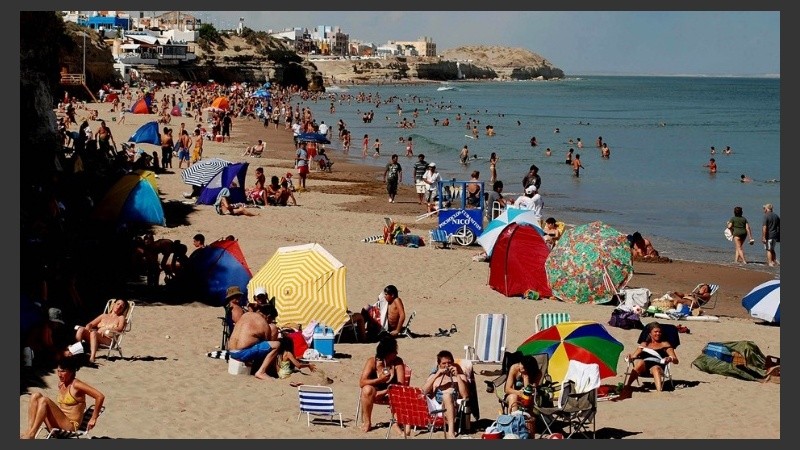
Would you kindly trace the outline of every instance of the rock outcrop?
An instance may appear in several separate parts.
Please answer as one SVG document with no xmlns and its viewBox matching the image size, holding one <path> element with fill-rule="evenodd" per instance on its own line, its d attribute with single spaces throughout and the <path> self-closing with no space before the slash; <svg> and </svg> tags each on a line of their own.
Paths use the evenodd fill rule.
<svg viewBox="0 0 800 450">
<path fill-rule="evenodd" d="M 563 78 L 564 72 L 539 55 L 526 49 L 494 46 L 465 46 L 447 50 L 441 54 L 442 59 L 452 61 L 466 61 L 467 71 L 473 67 L 490 69 L 496 73 L 496 78 L 504 79 L 523 80 L 540 78 L 544 79 Z M 465 70 L 462 63 L 462 73 Z M 465 72 L 465 77 L 470 78 Z"/>
</svg>

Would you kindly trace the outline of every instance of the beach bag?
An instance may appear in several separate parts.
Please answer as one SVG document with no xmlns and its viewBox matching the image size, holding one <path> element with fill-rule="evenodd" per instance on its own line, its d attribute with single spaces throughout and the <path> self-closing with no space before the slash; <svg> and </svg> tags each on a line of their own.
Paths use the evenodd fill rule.
<svg viewBox="0 0 800 450">
<path fill-rule="evenodd" d="M 624 329 L 645 329 L 639 315 L 634 312 L 616 308 L 612 312 L 608 324 L 612 326 Z"/>
<path fill-rule="evenodd" d="M 498 417 L 491 427 L 501 432 L 505 435 L 503 436 L 511 434 L 515 435 L 520 439 L 528 439 L 530 434 L 526 422 L 526 418 L 524 412 L 516 412 L 511 414 L 503 414 Z"/>
</svg>

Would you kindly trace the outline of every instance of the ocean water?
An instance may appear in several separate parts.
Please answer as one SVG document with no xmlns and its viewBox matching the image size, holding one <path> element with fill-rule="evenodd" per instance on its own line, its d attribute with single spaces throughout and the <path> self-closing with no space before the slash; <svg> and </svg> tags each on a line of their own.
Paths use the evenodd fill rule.
<svg viewBox="0 0 800 450">
<path fill-rule="evenodd" d="M 365 85 L 330 89 L 328 94 L 372 94 L 372 103 L 337 101 L 335 114 L 330 114 L 327 100 L 311 104 L 316 118 L 334 126 L 341 117 L 353 135 L 349 159 L 383 167 L 392 153 L 399 153 L 408 184 L 415 158 L 405 158 L 405 145 L 398 142 L 400 136 L 413 137 L 415 154 L 424 153 L 427 160 L 436 162 L 443 179 L 468 179 L 472 170 L 480 170 L 482 180 L 489 181 L 489 154 L 498 153 L 497 177 L 505 183 L 504 193 L 522 193 L 521 181 L 531 163 L 539 166 L 545 214 L 575 225 L 601 219 L 625 234 L 639 231 L 651 240 L 662 255 L 677 259 L 732 264 L 733 244 L 724 238 L 723 229 L 735 206 L 741 206 L 753 229 L 757 244 L 745 249 L 749 261 L 762 264 L 766 258 L 759 239 L 763 204 L 772 203 L 780 215 L 780 80 L 765 78 L 645 77 L 579 76 L 559 81 L 495 82 L 450 82 L 456 90 L 437 91 L 438 84 L 400 85 Z M 578 179 L 564 162 L 568 148 L 575 148 L 585 168 Z M 594 144 L 600 135 L 612 151 L 609 159 L 603 159 Z M 457 155 L 465 144 L 477 158 L 462 166 Z M 369 157 L 361 158 L 362 135 L 370 134 Z M 470 139 L 465 122 L 470 119 L 480 132 L 479 139 Z M 380 158 L 372 158 L 372 144 L 377 136 L 383 144 Z M 717 160 L 718 172 L 712 176 L 704 166 L 712 156 Z M 397 127 L 402 118 L 416 121 L 416 127 L 407 129 Z M 332 156 L 342 158 L 341 144 L 334 137 Z M 361 113 L 374 110 L 373 123 L 363 123 Z M 484 133 L 489 124 L 497 134 L 489 138 Z M 581 137 L 584 149 L 568 143 Z M 746 174 L 754 182 L 740 183 L 740 174 Z M 537 137 L 538 147 L 530 146 L 531 136 Z M 729 156 L 722 153 L 727 145 L 734 151 Z M 442 119 L 449 118 L 450 127 L 441 126 Z M 716 146 L 717 153 L 711 156 L 709 147 Z M 544 156 L 549 146 L 553 156 Z M 402 116 L 398 115 L 397 105 L 402 106 Z"/>
</svg>

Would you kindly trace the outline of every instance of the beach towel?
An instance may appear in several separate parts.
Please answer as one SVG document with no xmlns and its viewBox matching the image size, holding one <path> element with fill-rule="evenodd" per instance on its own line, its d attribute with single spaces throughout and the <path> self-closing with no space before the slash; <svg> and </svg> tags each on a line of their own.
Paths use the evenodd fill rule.
<svg viewBox="0 0 800 450">
<path fill-rule="evenodd" d="M 574 382 L 575 393 L 578 394 L 588 392 L 600 386 L 600 371 L 597 363 L 588 364 L 575 360 L 570 360 L 567 371 L 562 382 L 563 387 L 570 381 Z M 564 407 L 561 403 L 565 396 L 559 396 L 560 407 Z"/>
</svg>

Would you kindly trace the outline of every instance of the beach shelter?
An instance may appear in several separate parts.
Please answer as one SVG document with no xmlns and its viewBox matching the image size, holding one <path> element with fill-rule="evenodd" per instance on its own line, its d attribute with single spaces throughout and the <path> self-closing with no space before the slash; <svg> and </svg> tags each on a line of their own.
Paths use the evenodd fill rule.
<svg viewBox="0 0 800 450">
<path fill-rule="evenodd" d="M 619 286 L 633 274 L 629 244 L 626 235 L 599 221 L 587 224 L 583 224 L 568 230 L 564 233 L 550 253 L 545 264 L 548 279 L 554 296 L 567 302 L 604 304 L 610 302 L 613 294 L 604 284 L 605 271 L 615 286 Z"/>
<path fill-rule="evenodd" d="M 223 96 L 221 96 L 214 99 L 211 105 L 211 107 L 222 110 L 228 110 L 230 106 L 228 98 Z"/>
<path fill-rule="evenodd" d="M 482 246 L 487 255 L 491 256 L 496 242 L 502 231 L 511 223 L 523 223 L 532 225 L 543 237 L 544 232 L 538 225 L 539 219 L 535 212 L 531 210 L 518 208 L 506 208 L 499 216 L 488 223 L 477 239 L 477 243 Z"/>
<path fill-rule="evenodd" d="M 776 280 L 770 280 L 755 287 L 747 294 L 742 299 L 742 306 L 749 311 L 751 316 L 769 322 L 776 323 L 780 323 L 780 279 Z"/>
<path fill-rule="evenodd" d="M 156 145 L 161 145 L 161 137 L 158 124 L 156 121 L 150 121 L 139 127 L 128 140 L 128 142 L 141 143 L 146 143 Z"/>
<path fill-rule="evenodd" d="M 98 220 L 115 221 L 121 223 L 139 223 L 159 225 L 165 225 L 165 219 L 154 172 L 140 169 L 122 176 L 109 190 L 93 211 L 92 217 Z"/>
<path fill-rule="evenodd" d="M 131 106 L 130 112 L 134 114 L 151 114 L 151 98 L 149 94 L 148 94 L 134 102 Z"/>
<path fill-rule="evenodd" d="M 602 324 L 591 321 L 570 321 L 557 324 L 535 333 L 523 342 L 516 350 L 525 355 L 533 355 L 543 353 L 549 354 L 548 371 L 553 381 L 561 383 L 566 374 L 571 359 L 587 364 L 595 363 L 599 365 L 601 379 L 616 376 L 619 356 L 624 348 L 623 344 L 610 335 Z"/>
<path fill-rule="evenodd" d="M 346 293 L 346 267 L 323 247 L 316 243 L 284 247 L 279 248 L 261 269 L 253 276 L 248 285 L 248 291 L 253 292 L 257 288 L 264 288 L 267 292 L 268 297 L 275 297 L 279 315 L 277 320 L 281 324 L 299 324 L 303 327 L 314 321 L 332 328 L 337 334 L 348 320 Z"/>
<path fill-rule="evenodd" d="M 108 93 L 105 97 L 104 101 L 109 103 L 113 103 L 114 101 L 119 99 L 119 95 L 116 93 L 111 92 L 113 93 Z"/>
<path fill-rule="evenodd" d="M 181 172 L 181 177 L 184 183 L 195 186 L 203 186 L 207 184 L 225 167 L 231 164 L 231 162 L 217 158 L 212 158 L 208 159 L 203 159 L 200 161 L 193 164 Z"/>
<path fill-rule="evenodd" d="M 179 105 L 175 105 L 172 109 L 170 113 L 173 116 L 177 117 L 181 117 L 183 114 L 181 107 Z"/>
<path fill-rule="evenodd" d="M 508 297 L 519 296 L 530 290 L 538 292 L 540 298 L 551 297 L 552 293 L 545 270 L 545 262 L 550 252 L 549 248 L 542 237 L 538 228 L 528 224 L 512 223 L 505 227 L 498 237 L 494 247 L 494 251 L 490 259 L 489 280 L 490 287 Z"/>
<path fill-rule="evenodd" d="M 214 306 L 223 306 L 226 302 L 226 291 L 231 286 L 238 286 L 247 297 L 247 285 L 252 277 L 252 272 L 237 241 L 231 240 L 219 240 L 193 252 L 189 258 L 188 273 L 191 285 L 189 287 L 196 290 L 197 294 Z"/>
<path fill-rule="evenodd" d="M 228 188 L 230 192 L 230 202 L 237 203 L 245 202 L 246 198 L 244 187 L 246 175 L 249 163 L 244 163 L 235 163 L 228 165 L 218 172 L 205 186 L 200 193 L 197 200 L 197 204 L 202 204 L 211 205 L 215 203 L 217 196 L 222 188 Z"/>
</svg>

